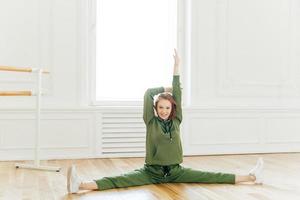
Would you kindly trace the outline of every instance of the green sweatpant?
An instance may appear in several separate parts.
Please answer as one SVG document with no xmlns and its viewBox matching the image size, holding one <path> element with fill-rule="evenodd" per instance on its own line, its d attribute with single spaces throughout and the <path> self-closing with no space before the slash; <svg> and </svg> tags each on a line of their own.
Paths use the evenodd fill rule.
<svg viewBox="0 0 300 200">
<path fill-rule="evenodd" d="M 176 165 L 165 166 L 155 165 L 149 165 L 145 164 L 143 168 L 135 170 L 132 172 L 124 174 L 119 176 L 111 177 L 105 177 L 101 179 L 95 181 L 97 185 L 99 190 L 103 190 L 115 188 L 121 188 L 133 186 L 138 186 L 150 184 L 169 183 L 220 183 L 235 184 L 235 175 L 233 174 L 220 173 L 208 172 L 186 168 L 185 168 L 178 164 Z"/>
</svg>

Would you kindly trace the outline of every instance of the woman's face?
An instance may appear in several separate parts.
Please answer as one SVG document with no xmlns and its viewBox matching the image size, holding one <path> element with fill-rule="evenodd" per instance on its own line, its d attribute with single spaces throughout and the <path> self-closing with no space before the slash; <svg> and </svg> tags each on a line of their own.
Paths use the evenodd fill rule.
<svg viewBox="0 0 300 200">
<path fill-rule="evenodd" d="M 165 99 L 162 99 L 158 101 L 157 108 L 157 113 L 160 118 L 164 120 L 167 120 L 169 117 L 171 113 L 172 107 L 172 106 L 170 101 Z"/>
</svg>

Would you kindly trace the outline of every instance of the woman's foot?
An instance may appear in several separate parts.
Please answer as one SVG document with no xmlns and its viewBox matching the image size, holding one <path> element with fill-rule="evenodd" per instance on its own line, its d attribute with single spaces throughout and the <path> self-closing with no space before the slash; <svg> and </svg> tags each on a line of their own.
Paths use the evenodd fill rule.
<svg viewBox="0 0 300 200">
<path fill-rule="evenodd" d="M 255 182 L 257 184 L 263 184 L 263 172 L 264 162 L 262 158 L 259 158 L 257 161 L 256 165 L 250 170 L 249 175 L 255 177 L 254 183 Z"/>
<path fill-rule="evenodd" d="M 81 181 L 77 174 L 75 165 L 72 165 L 72 166 L 68 168 L 67 177 L 67 189 L 69 194 L 73 193 L 77 193 L 79 191 L 79 187 L 81 183 Z"/>
</svg>

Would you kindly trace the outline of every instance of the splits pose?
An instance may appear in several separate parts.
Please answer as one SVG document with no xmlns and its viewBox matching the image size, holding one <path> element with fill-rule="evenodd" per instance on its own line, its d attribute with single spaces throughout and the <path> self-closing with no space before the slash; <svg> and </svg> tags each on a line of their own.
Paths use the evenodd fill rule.
<svg viewBox="0 0 300 200">
<path fill-rule="evenodd" d="M 90 181 L 84 181 L 77 175 L 75 166 L 73 165 L 68 169 L 67 182 L 67 188 L 69 193 L 76 193 L 80 190 L 105 190 L 115 188 L 121 188 L 133 186 L 138 186 L 150 184 L 169 183 L 208 183 L 235 184 L 243 182 L 253 182 L 257 184 L 262 184 L 263 180 L 262 174 L 263 166 L 263 160 L 259 158 L 255 167 L 246 175 L 239 175 L 224 173 L 207 172 L 188 168 L 181 166 L 183 156 L 182 151 L 182 147 L 180 137 L 180 125 L 182 121 L 181 93 L 179 67 L 180 59 L 175 49 L 174 52 L 174 66 L 172 87 L 167 87 L 151 88 L 146 91 L 144 97 L 143 119 L 146 125 L 146 155 L 144 167 L 119 176 L 109 177 L 104 177 L 98 180 Z"/>
</svg>

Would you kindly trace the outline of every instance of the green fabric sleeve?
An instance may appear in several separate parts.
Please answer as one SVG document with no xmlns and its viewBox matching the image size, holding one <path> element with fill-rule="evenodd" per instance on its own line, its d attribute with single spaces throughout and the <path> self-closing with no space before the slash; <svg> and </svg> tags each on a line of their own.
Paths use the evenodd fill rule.
<svg viewBox="0 0 300 200">
<path fill-rule="evenodd" d="M 158 94 L 164 92 L 164 87 L 159 87 L 157 88 L 151 88 L 147 89 L 147 90 L 144 95 L 144 101 L 143 114 L 143 118 L 145 123 L 148 124 L 153 117 L 154 117 L 153 102 L 153 97 Z"/>
<path fill-rule="evenodd" d="M 177 106 L 176 104 L 176 117 L 181 123 L 182 119 L 182 107 L 181 102 L 182 94 L 180 86 L 180 76 L 178 75 L 174 75 L 173 78 L 172 86 L 173 88 L 173 92 L 172 90 L 173 97 L 176 102 Z"/>
</svg>

